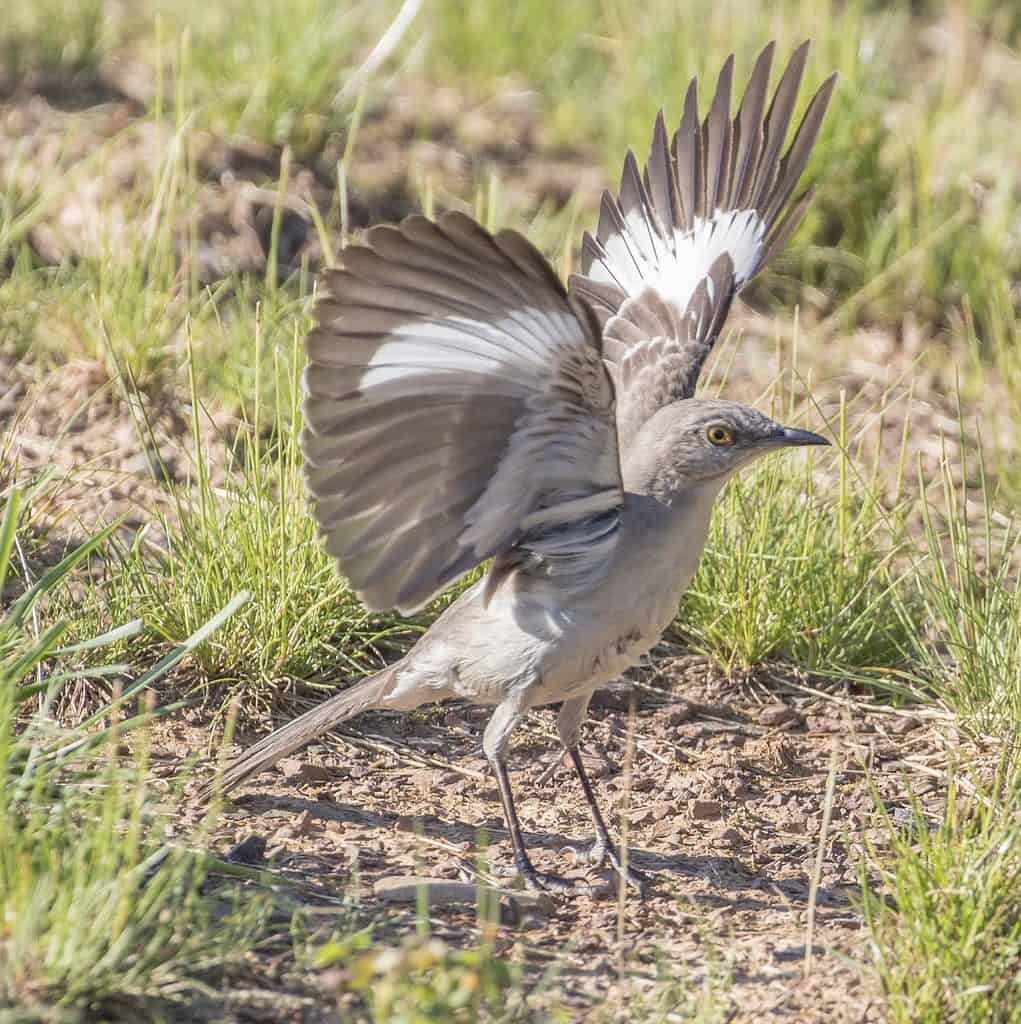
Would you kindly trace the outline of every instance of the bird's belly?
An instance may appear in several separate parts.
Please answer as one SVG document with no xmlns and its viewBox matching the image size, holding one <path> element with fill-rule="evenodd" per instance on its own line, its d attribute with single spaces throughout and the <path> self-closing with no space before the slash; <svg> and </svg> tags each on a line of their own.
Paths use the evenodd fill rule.
<svg viewBox="0 0 1021 1024">
<path fill-rule="evenodd" d="M 638 593 L 632 601 L 610 611 L 602 610 L 590 616 L 581 611 L 564 631 L 544 664 L 535 690 L 536 704 L 560 701 L 588 693 L 616 679 L 633 666 L 656 644 L 676 614 L 680 596 L 687 584 L 688 579 L 676 577 L 656 594 Z"/>
<path fill-rule="evenodd" d="M 513 689 L 526 692 L 527 703 L 532 706 L 579 697 L 613 680 L 635 665 L 658 641 L 677 613 L 680 598 L 694 576 L 703 545 L 691 542 L 690 530 L 685 530 L 680 543 L 673 537 L 653 534 L 639 539 L 627 558 L 621 559 L 595 589 L 585 594 L 570 594 L 538 586 L 512 598 L 515 625 L 535 640 L 533 670 L 527 683 Z"/>
</svg>

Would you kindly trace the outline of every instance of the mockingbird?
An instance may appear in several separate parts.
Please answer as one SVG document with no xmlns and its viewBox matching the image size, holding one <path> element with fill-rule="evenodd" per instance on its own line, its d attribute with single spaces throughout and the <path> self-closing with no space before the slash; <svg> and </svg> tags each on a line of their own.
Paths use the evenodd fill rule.
<svg viewBox="0 0 1021 1024">
<path fill-rule="evenodd" d="M 581 270 L 566 290 L 545 258 L 515 231 L 490 234 L 468 217 L 454 212 L 370 229 L 363 244 L 344 249 L 341 268 L 328 272 L 307 348 L 304 448 L 308 485 L 326 548 L 368 608 L 411 612 L 480 563 L 493 559 L 484 577 L 459 596 L 403 659 L 327 700 L 250 748 L 225 769 L 225 791 L 367 708 L 408 709 L 454 697 L 494 707 L 482 744 L 499 786 L 517 869 L 528 888 L 562 889 L 563 880 L 536 872 L 525 851 L 505 763 L 509 736 L 529 708 L 560 702 L 558 729 L 590 806 L 596 836 L 589 859 L 622 869 L 577 750 L 580 727 L 594 690 L 619 676 L 652 647 L 675 615 L 704 547 L 715 497 L 737 469 L 778 448 L 829 443 L 814 433 L 782 426 L 754 409 L 730 401 L 694 399 L 696 380 L 736 294 L 786 242 L 806 212 L 810 190 L 791 200 L 820 128 L 836 77 L 829 77 L 810 101 L 788 149 L 782 153 L 807 57 L 808 43 L 796 50 L 766 110 L 773 43 L 759 55 L 736 117 L 730 118 L 733 57 L 725 62 L 707 117 L 700 122 L 695 81 L 689 86 L 679 127 L 671 140 L 659 113 L 644 174 L 628 152 L 617 198 L 604 193 L 596 236 L 583 235 Z"/>
</svg>

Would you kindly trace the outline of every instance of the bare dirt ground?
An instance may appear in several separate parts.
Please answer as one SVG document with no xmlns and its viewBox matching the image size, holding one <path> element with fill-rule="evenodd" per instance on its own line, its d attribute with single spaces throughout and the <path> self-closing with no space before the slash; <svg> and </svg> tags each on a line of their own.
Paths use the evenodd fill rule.
<svg viewBox="0 0 1021 1024">
<path fill-rule="evenodd" d="M 912 821 L 909 793 L 937 821 L 944 794 L 944 742 L 961 742 L 938 712 L 896 712 L 867 699 L 823 692 L 791 672 L 777 670 L 743 678 L 722 676 L 701 659 L 664 644 L 637 683 L 631 766 L 628 771 L 629 691 L 623 687 L 597 695 L 583 747 L 601 804 L 615 825 L 628 819 L 630 859 L 655 880 L 644 902 L 630 893 L 622 913 L 612 874 L 575 865 L 569 848 L 592 837 L 588 811 L 569 765 L 552 766 L 558 751 L 550 712 L 534 713 L 514 747 L 512 776 L 526 837 L 538 868 L 577 878 L 587 890 L 537 906 L 507 898 L 495 945 L 502 955 L 525 965 L 531 986 L 556 962 L 556 996 L 536 992 L 534 1013 L 560 1006 L 578 1021 L 610 1006 L 609 1019 L 626 1019 L 635 990 L 650 989 L 659 964 L 694 985 L 710 972 L 733 1021 L 862 1022 L 883 1020 L 878 990 L 867 972 L 867 938 L 856 897 L 863 844 L 885 845 L 894 829 Z M 496 789 L 479 748 L 487 710 L 451 705 L 405 718 L 385 713 L 364 715 L 340 738 L 322 743 L 255 779 L 228 805 L 215 837 L 219 853 L 271 870 L 327 895 L 358 891 L 357 920 L 374 923 L 376 937 L 396 942 L 415 928 L 415 903 L 391 901 L 383 889 L 412 876 L 477 881 L 480 829 L 486 836 L 484 881 L 507 885 L 488 868 L 511 863 Z M 432 933 L 459 946 L 478 940 L 475 905 L 459 902 L 430 908 Z M 278 980 L 295 998 L 285 1019 L 319 1021 L 323 1003 L 304 977 Z M 170 760 L 203 744 L 202 728 L 179 724 L 163 740 Z M 232 1009 L 242 1015 L 273 1001 L 264 975 Z M 893 826 L 877 818 L 870 786 L 876 786 Z M 811 905 L 815 904 L 811 965 L 805 966 Z M 830 820 L 824 824 L 827 786 L 833 776 Z M 820 847 L 823 853 L 816 894 L 811 886 Z"/>
</svg>

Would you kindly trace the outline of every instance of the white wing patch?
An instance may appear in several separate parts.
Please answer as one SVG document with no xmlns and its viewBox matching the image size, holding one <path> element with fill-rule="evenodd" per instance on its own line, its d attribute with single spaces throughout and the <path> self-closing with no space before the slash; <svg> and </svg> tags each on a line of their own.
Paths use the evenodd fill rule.
<svg viewBox="0 0 1021 1024">
<path fill-rule="evenodd" d="M 412 216 L 398 228 L 375 228 L 367 236 L 368 245 L 345 248 L 342 268 L 326 274 L 317 309 L 319 326 L 307 336 L 303 446 L 307 482 L 327 548 L 369 607 L 413 610 L 474 566 L 491 557 L 591 586 L 605 570 L 616 538 L 622 495 L 612 383 L 602 360 L 599 332 L 588 310 L 570 299 L 547 261 L 520 236 L 508 231 L 492 236 L 462 214 L 448 213 L 435 222 Z"/>
<path fill-rule="evenodd" d="M 619 287 L 626 295 L 634 296 L 649 288 L 680 309 L 686 308 L 699 284 L 719 257 L 727 253 L 733 263 L 735 288 L 739 289 L 755 275 L 763 254 L 766 236 L 766 225 L 755 210 L 717 211 L 711 219 L 696 218 L 693 231 L 674 230 L 667 240 L 657 239 L 647 231 L 644 220 L 634 213 L 626 219 L 627 231 L 612 236 L 605 245 L 606 257 L 593 263 L 588 275 L 590 280 Z"/>
<path fill-rule="evenodd" d="M 795 193 L 817 137 L 836 81 L 831 75 L 812 97 L 785 150 L 808 54 L 807 42 L 795 50 L 770 100 L 769 81 L 775 45 L 769 43 L 757 60 L 735 117 L 731 116 L 733 56 L 725 62 L 706 117 L 699 115 L 697 82 L 689 84 L 680 123 L 671 137 L 662 112 L 657 116 L 646 166 L 641 170 L 632 151 L 626 155 L 617 196 L 603 194 L 596 234 L 583 234 L 580 274 L 571 277 L 570 291 L 589 305 L 603 327 L 603 354 L 617 385 L 617 418 L 630 436 L 660 405 L 693 396 L 700 370 L 717 336 L 733 296 L 779 252 L 804 217 L 812 191 Z"/>
</svg>

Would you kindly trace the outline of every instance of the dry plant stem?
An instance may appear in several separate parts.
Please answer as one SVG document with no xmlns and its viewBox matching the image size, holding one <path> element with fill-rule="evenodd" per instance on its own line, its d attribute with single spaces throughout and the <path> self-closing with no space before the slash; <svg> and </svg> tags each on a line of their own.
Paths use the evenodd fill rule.
<svg viewBox="0 0 1021 1024">
<path fill-rule="evenodd" d="M 820 836 L 812 875 L 807 913 L 804 972 L 806 978 L 811 973 L 816 906 L 825 855 L 827 837 L 833 809 L 838 759 L 838 740 L 835 736 L 831 752 L 829 771 L 827 779 Z"/>
</svg>

